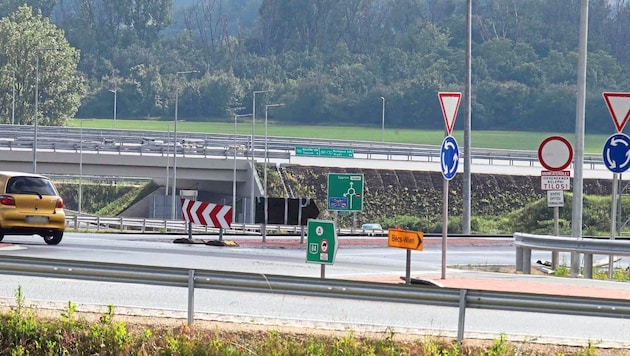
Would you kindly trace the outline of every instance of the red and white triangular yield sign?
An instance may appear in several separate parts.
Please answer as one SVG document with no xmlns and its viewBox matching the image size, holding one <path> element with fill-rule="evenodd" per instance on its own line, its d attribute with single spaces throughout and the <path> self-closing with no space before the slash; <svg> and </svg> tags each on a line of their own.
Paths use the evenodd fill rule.
<svg viewBox="0 0 630 356">
<path fill-rule="evenodd" d="M 604 92 L 603 96 L 618 132 L 621 132 L 626 124 L 630 116 L 630 93 L 610 92 Z"/>
<path fill-rule="evenodd" d="M 462 94 L 459 92 L 439 92 L 438 94 L 446 126 L 447 134 L 451 135 L 453 129 L 457 114 L 461 99 Z"/>
<path fill-rule="evenodd" d="M 187 222 L 201 225 L 217 227 L 218 228 L 230 228 L 232 220 L 232 209 L 230 206 L 192 200 L 186 199 L 181 199 L 182 207 L 182 217 Z"/>
</svg>

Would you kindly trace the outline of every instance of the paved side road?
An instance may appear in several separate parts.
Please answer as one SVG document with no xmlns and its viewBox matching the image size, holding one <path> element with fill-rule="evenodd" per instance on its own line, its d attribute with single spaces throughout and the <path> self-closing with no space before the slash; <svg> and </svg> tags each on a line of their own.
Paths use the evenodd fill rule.
<svg viewBox="0 0 630 356">
<path fill-rule="evenodd" d="M 545 275 L 478 271 L 455 268 L 447 268 L 446 279 L 441 279 L 441 273 L 428 272 L 419 274 L 411 273 L 412 283 L 425 281 L 438 286 L 463 289 L 484 290 L 575 296 L 620 299 L 630 300 L 630 282 L 599 280 L 593 280 L 581 278 L 560 277 Z M 305 248 L 299 237 L 281 237 L 270 236 L 265 243 L 260 237 L 251 237 L 234 239 L 240 246 L 266 248 Z M 512 239 L 478 238 L 448 238 L 449 246 L 457 245 L 470 246 L 482 246 L 513 245 Z M 339 237 L 344 246 L 382 247 L 387 245 L 387 238 L 381 237 Z M 389 283 L 404 283 L 402 277 L 382 277 L 361 279 L 371 281 Z M 424 245 L 440 246 L 442 238 L 425 238 Z M 536 260 L 531 263 L 535 265 Z"/>
</svg>

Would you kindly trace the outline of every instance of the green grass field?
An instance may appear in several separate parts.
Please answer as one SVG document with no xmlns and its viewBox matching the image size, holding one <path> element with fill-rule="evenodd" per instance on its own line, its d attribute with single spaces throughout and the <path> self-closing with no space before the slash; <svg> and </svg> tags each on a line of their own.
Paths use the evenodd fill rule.
<svg viewBox="0 0 630 356">
<path fill-rule="evenodd" d="M 278 124 L 274 122 L 268 122 L 268 136 L 297 137 L 369 141 L 381 141 L 382 133 L 381 128 L 337 126 L 309 126 Z M 537 150 L 541 142 L 546 138 L 553 135 L 563 136 L 574 144 L 575 133 L 518 132 L 504 131 L 477 131 L 473 130 L 471 134 L 471 141 L 472 147 L 522 150 Z M 444 137 L 444 131 L 435 130 L 391 129 L 386 128 L 384 132 L 385 142 L 440 145 Z M 234 133 L 234 122 L 189 122 L 179 120 L 178 125 L 178 134 L 183 137 L 185 132 L 206 133 L 218 133 L 229 134 Z M 173 121 L 143 120 L 116 120 L 116 128 L 121 129 L 153 130 L 158 131 L 173 131 Z M 584 152 L 594 154 L 601 153 L 605 142 L 608 135 L 586 135 L 584 139 Z M 83 120 L 83 128 L 114 128 L 114 121 L 110 119 L 100 119 L 96 120 Z M 250 118 L 243 118 L 237 125 L 238 134 L 252 134 L 252 122 Z M 464 144 L 464 134 L 462 130 L 454 130 L 453 134 L 462 148 Z M 256 124 L 256 135 L 264 135 L 264 120 L 257 119 Z M 68 122 L 69 126 L 76 127 L 80 126 L 81 119 L 73 119 Z"/>
</svg>

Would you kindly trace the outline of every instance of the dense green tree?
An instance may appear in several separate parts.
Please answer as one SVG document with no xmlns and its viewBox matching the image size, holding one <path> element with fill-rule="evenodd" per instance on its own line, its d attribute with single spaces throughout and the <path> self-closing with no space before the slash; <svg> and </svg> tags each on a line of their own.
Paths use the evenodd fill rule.
<svg viewBox="0 0 630 356">
<path fill-rule="evenodd" d="M 35 117 L 35 93 L 37 88 L 38 96 L 38 123 L 44 125 L 62 125 L 66 119 L 74 116 L 79 106 L 84 89 L 83 81 L 77 70 L 79 51 L 71 47 L 63 36 L 63 32 L 40 14 L 34 15 L 31 7 L 22 6 L 13 14 L 0 20 L 0 67 L 16 72 L 16 106 L 15 111 L 16 123 L 25 124 L 32 124 Z M 6 120 L 12 105 L 3 105 L 0 109 L 2 120 Z M 3 86 L 1 92 L 11 92 L 11 86 Z M 9 81 L 1 81 L 4 85 L 12 83 Z"/>
<path fill-rule="evenodd" d="M 29 6 L 37 13 L 41 12 L 43 17 L 50 17 L 56 5 L 59 0 L 3 0 L 0 4 L 0 18 L 4 17 L 9 16 L 17 10 L 21 6 L 25 5 Z"/>
<path fill-rule="evenodd" d="M 53 17 L 64 31 L 70 44 L 81 49 L 80 71 L 87 77 L 88 89 L 79 115 L 105 117 L 111 116 L 112 93 L 107 90 L 117 88 L 119 117 L 173 116 L 175 71 L 196 69 L 203 74 L 179 79 L 181 83 L 179 116 L 193 119 L 225 118 L 236 112 L 251 112 L 252 91 L 270 89 L 275 91 L 257 97 L 258 113 L 269 103 L 286 103 L 285 108 L 274 110 L 275 120 L 304 123 L 348 122 L 372 125 L 380 125 L 381 96 L 387 99 L 387 125 L 391 127 L 444 128 L 436 94 L 445 90 L 463 91 L 465 52 L 465 0 L 197 0 L 188 2 L 188 9 L 175 8 L 175 15 L 181 22 L 170 28 L 170 0 L 119 0 L 103 1 L 81 0 L 31 0 L 30 4 L 58 3 Z M 572 130 L 575 118 L 577 47 L 581 0 L 474 0 L 473 5 L 473 123 L 474 129 Z M 610 119 L 600 96 L 603 90 L 625 91 L 630 85 L 629 42 L 630 4 L 627 0 L 590 0 L 589 54 L 587 73 L 587 130 L 603 130 Z M 0 115 L 6 120 L 12 79 L 11 64 L 0 56 L 0 104 L 4 110 Z M 24 93 L 33 93 L 31 85 L 18 90 L 23 101 L 32 102 Z M 253 8 L 259 8 L 257 22 L 252 18 Z M 0 3 L 0 12 L 15 1 Z"/>
<path fill-rule="evenodd" d="M 240 79 L 235 77 L 233 73 L 229 72 L 214 72 L 212 73 L 207 73 L 198 80 L 192 80 L 189 84 L 185 85 L 181 84 L 183 89 L 180 102 L 180 108 L 178 111 L 191 117 L 231 117 L 241 105 L 244 94 L 244 89 Z M 182 84 L 185 81 L 181 79 Z"/>
</svg>

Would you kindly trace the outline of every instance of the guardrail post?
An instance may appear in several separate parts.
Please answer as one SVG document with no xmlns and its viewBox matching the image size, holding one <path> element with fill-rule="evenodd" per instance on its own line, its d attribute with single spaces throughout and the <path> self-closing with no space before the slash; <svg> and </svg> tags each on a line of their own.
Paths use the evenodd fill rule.
<svg viewBox="0 0 630 356">
<path fill-rule="evenodd" d="M 77 229 L 78 227 L 78 215 L 75 215 L 73 221 L 74 219 L 74 228 Z"/>
<path fill-rule="evenodd" d="M 522 248 L 522 257 L 523 261 L 522 266 L 523 271 L 522 269 L 523 274 L 531 274 L 531 249 L 529 248 Z"/>
<path fill-rule="evenodd" d="M 97 224 L 97 232 L 101 231 L 100 230 L 100 216 L 97 216 L 97 222 L 96 220 Z"/>
<path fill-rule="evenodd" d="M 120 232 L 123 232 L 124 230 L 124 226 L 123 217 L 120 217 L 119 220 Z"/>
<path fill-rule="evenodd" d="M 193 270 L 189 270 L 188 277 L 188 324 L 189 326 L 193 324 L 194 318 L 194 277 L 195 271 Z"/>
<path fill-rule="evenodd" d="M 142 228 L 142 233 L 145 233 L 146 229 L 146 218 L 143 219 Z"/>
<path fill-rule="evenodd" d="M 463 341 L 465 325 L 466 298 L 467 290 L 465 289 L 460 290 L 459 311 L 458 325 L 457 342 L 458 346 L 461 346 Z"/>
<path fill-rule="evenodd" d="M 515 260 L 516 271 L 521 272 L 523 271 L 523 248 L 519 246 L 517 246 L 516 249 L 516 262 Z"/>
<path fill-rule="evenodd" d="M 592 279 L 593 277 L 593 254 L 588 253 L 584 253 L 584 270 L 583 275 L 584 273 L 584 278 Z"/>
</svg>

